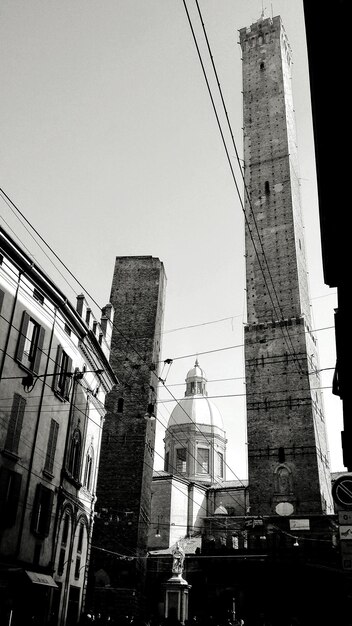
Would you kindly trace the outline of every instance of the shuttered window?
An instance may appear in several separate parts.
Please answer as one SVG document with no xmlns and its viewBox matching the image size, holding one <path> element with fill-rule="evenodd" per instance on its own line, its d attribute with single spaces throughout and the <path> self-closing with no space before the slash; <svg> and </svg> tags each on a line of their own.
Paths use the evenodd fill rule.
<svg viewBox="0 0 352 626">
<path fill-rule="evenodd" d="M 197 451 L 197 473 L 202 474 L 208 474 L 209 472 L 209 449 L 203 448 L 198 448 Z"/>
<path fill-rule="evenodd" d="M 187 469 L 187 463 L 186 465 L 187 456 L 187 452 L 186 448 L 178 448 L 176 451 L 176 472 L 179 473 L 186 473 Z"/>
<path fill-rule="evenodd" d="M 48 442 L 46 455 L 45 466 L 45 470 L 51 474 L 53 473 L 53 469 L 56 449 L 59 428 L 59 424 L 53 419 L 51 419 L 50 429 Z"/>
<path fill-rule="evenodd" d="M 222 453 L 218 452 L 217 455 L 217 474 L 219 478 L 223 478 L 224 472 L 224 458 Z"/>
<path fill-rule="evenodd" d="M 39 373 L 40 364 L 45 333 L 45 329 L 41 327 L 37 321 L 30 317 L 28 313 L 25 310 L 23 313 L 16 353 L 16 359 L 27 368 L 37 374 Z"/>
<path fill-rule="evenodd" d="M 72 360 L 63 349 L 60 344 L 57 348 L 57 353 L 56 357 L 54 374 L 53 379 L 53 390 L 57 393 L 63 398 L 67 400 L 69 399 L 70 387 L 71 387 L 72 371 Z"/>
<path fill-rule="evenodd" d="M 169 470 L 169 453 L 168 451 L 165 455 L 164 464 L 164 471 L 168 472 Z"/>
<path fill-rule="evenodd" d="M 0 470 L 0 526 L 3 528 L 12 526 L 15 524 L 19 500 L 22 476 L 17 472 L 7 469 L 9 468 L 1 467 Z"/>
<path fill-rule="evenodd" d="M 53 491 L 47 488 L 43 484 L 38 484 L 37 486 L 33 508 L 31 524 L 31 531 L 35 534 L 44 537 L 48 536 L 50 528 L 52 507 L 53 503 Z"/>
<path fill-rule="evenodd" d="M 26 400 L 19 394 L 15 393 L 14 395 L 10 417 L 7 432 L 5 444 L 5 449 L 14 453 L 17 454 L 20 437 L 25 409 L 26 404 Z"/>
</svg>

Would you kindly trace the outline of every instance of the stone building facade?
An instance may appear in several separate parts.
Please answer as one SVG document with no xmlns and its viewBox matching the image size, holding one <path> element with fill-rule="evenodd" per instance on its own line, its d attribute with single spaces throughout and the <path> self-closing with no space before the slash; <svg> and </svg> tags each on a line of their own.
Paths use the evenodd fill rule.
<svg viewBox="0 0 352 626">
<path fill-rule="evenodd" d="M 239 30 L 243 59 L 243 79 L 246 245 L 247 301 L 248 322 L 245 328 L 245 342 L 250 504 L 252 514 L 293 513 L 333 513 L 328 450 L 319 375 L 316 342 L 311 323 L 300 194 L 298 159 L 291 82 L 291 51 L 280 17 L 261 19 L 249 27 Z"/>
<path fill-rule="evenodd" d="M 50 279 L 4 230 L 0 228 L 0 622 L 17 626 L 31 623 L 61 625 L 76 624 L 84 604 L 94 513 L 96 485 L 105 408 L 105 395 L 117 381 L 109 364 L 109 358 L 113 309 L 110 304 L 104 308 L 99 322 L 95 319 L 82 296 L 78 296 L 76 309 L 71 305 L 65 296 Z"/>
</svg>

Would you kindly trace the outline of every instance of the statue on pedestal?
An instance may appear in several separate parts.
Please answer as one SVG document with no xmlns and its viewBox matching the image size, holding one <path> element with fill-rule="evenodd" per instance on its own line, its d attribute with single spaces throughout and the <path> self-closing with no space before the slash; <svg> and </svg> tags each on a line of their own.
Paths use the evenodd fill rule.
<svg viewBox="0 0 352 626">
<path fill-rule="evenodd" d="M 184 551 L 180 545 L 178 541 L 175 547 L 172 552 L 173 556 L 172 572 L 173 574 L 177 574 L 182 576 L 183 568 L 184 561 L 185 555 Z"/>
</svg>

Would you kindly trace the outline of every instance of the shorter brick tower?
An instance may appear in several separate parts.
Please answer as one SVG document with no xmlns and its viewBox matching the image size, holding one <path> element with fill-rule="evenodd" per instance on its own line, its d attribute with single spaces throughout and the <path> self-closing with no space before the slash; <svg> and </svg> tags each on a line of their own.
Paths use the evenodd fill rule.
<svg viewBox="0 0 352 626">
<path fill-rule="evenodd" d="M 112 333 L 111 352 L 111 365 L 120 383 L 108 395 L 106 405 L 107 410 L 103 433 L 97 491 L 97 517 L 94 530 L 92 556 L 95 581 L 95 611 L 112 615 L 142 615 L 144 606 L 143 591 L 145 574 L 148 528 L 150 521 L 151 489 L 154 456 L 156 397 L 166 278 L 162 262 L 150 256 L 117 257 L 115 267 L 110 298 L 115 310 L 115 321 Z"/>
</svg>

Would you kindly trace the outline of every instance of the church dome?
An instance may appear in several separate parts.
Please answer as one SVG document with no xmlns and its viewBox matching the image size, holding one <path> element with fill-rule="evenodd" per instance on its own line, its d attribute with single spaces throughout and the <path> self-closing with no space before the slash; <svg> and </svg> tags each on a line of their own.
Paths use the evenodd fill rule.
<svg viewBox="0 0 352 626">
<path fill-rule="evenodd" d="M 188 372 L 186 378 L 186 383 L 191 380 L 196 379 L 201 379 L 206 380 L 205 372 L 199 365 L 197 358 L 194 365 Z"/>
<path fill-rule="evenodd" d="M 183 424 L 193 424 L 202 425 L 220 428 L 223 432 L 224 428 L 223 422 L 219 409 L 207 398 L 206 385 L 206 378 L 204 370 L 199 367 L 198 360 L 196 360 L 194 367 L 189 370 L 186 379 L 186 388 L 185 397 L 179 401 L 171 413 L 168 424 L 168 428 Z"/>
</svg>

